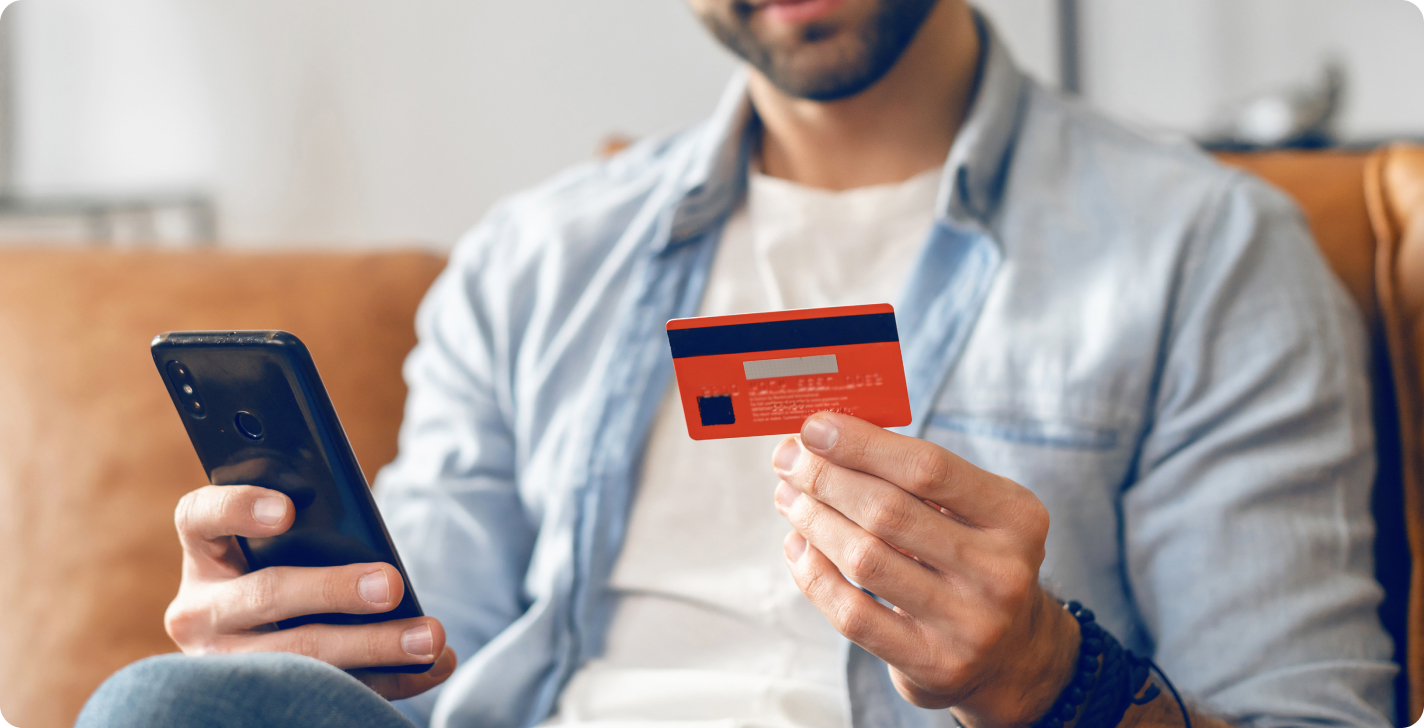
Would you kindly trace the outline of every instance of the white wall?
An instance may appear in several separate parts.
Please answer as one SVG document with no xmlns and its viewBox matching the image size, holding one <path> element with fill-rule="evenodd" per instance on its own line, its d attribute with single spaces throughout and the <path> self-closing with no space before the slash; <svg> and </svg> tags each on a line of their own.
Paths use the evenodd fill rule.
<svg viewBox="0 0 1424 728">
<path fill-rule="evenodd" d="M 1056 86 L 1058 79 L 1058 37 L 1056 11 L 1056 0 L 969 0 L 983 12 L 998 33 L 1003 36 L 1015 59 L 1029 74 L 1052 86 Z"/>
<path fill-rule="evenodd" d="M 23 0 L 6 14 L 20 25 L 18 185 L 29 191 L 64 192 L 199 186 L 216 192 L 224 239 L 239 242 L 368 242 L 411 239 L 449 243 L 480 216 L 496 198 L 591 156 L 602 136 L 614 131 L 642 136 L 691 124 L 709 112 L 733 66 L 678 2 L 642 0 L 564 0 L 505 2 L 465 0 Z"/>
<path fill-rule="evenodd" d="M 1095 104 L 1121 117 L 1158 127 L 1197 133 L 1206 131 L 1216 110 L 1262 90 L 1312 81 L 1327 57 L 1338 57 L 1346 68 L 1348 89 L 1339 130 L 1345 139 L 1378 140 L 1397 136 L 1424 137 L 1424 17 L 1412 4 L 1401 0 L 1083 0 L 1086 93 Z"/>
<path fill-rule="evenodd" d="M 21 0 L 3 16 L 17 29 L 18 182 L 29 191 L 76 192 L 200 188 L 215 193 L 224 238 L 239 244 L 296 242 L 354 244 L 414 239 L 449 244 L 499 197 L 589 156 L 601 137 L 611 132 L 645 135 L 691 123 L 708 113 L 733 65 L 677 0 Z M 1154 126 L 1199 133 L 1219 106 L 1263 87 L 1310 78 L 1325 52 L 1344 59 L 1353 82 L 1342 129 L 1351 137 L 1424 136 L 1424 18 L 1403 0 L 1080 0 L 1084 8 L 1085 82 L 1090 101 L 1115 114 Z M 983 0 L 982 4 L 1031 74 L 1050 80 L 1057 76 L 1053 0 Z"/>
</svg>

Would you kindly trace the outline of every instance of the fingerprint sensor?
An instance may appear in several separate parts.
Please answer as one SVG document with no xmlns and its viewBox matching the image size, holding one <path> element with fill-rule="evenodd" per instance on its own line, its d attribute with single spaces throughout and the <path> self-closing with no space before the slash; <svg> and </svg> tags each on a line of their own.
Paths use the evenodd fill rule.
<svg viewBox="0 0 1424 728">
<path fill-rule="evenodd" d="M 254 441 L 261 440 L 263 436 L 263 426 L 260 420 L 254 415 L 248 412 L 238 412 L 235 418 L 235 424 L 237 431 L 245 437 Z"/>
</svg>

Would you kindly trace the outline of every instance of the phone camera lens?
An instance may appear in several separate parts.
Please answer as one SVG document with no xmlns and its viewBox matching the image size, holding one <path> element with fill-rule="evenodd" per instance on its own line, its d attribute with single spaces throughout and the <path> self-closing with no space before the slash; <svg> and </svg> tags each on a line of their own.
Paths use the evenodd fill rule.
<svg viewBox="0 0 1424 728">
<path fill-rule="evenodd" d="M 180 362 L 176 361 L 171 361 L 167 364 L 166 368 L 171 379 L 176 383 L 184 383 L 190 380 L 189 370 Z"/>
<path fill-rule="evenodd" d="M 263 426 L 260 420 L 254 415 L 248 412 L 238 412 L 235 418 L 235 425 L 238 432 L 247 438 L 256 441 L 261 440 L 263 436 Z"/>
<path fill-rule="evenodd" d="M 164 366 L 170 381 L 175 390 L 177 398 L 184 409 L 196 418 L 200 419 L 206 417 L 206 410 L 195 389 L 190 372 L 186 366 L 178 361 L 170 361 Z"/>
</svg>

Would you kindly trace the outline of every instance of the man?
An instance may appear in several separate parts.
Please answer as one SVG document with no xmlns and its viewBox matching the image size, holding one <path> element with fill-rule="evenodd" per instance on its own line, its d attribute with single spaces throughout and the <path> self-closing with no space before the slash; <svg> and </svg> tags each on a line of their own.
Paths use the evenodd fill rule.
<svg viewBox="0 0 1424 728">
<path fill-rule="evenodd" d="M 1314 251 L 1299 215 L 1280 195 L 1184 146 L 1160 146 L 1057 98 L 1023 77 L 991 30 L 960 0 L 691 0 L 697 15 L 750 66 L 709 124 L 576 170 L 503 204 L 459 246 L 420 311 L 400 457 L 378 479 L 382 507 L 430 618 L 368 626 L 310 626 L 272 633 L 262 625 L 301 613 L 386 611 L 400 600 L 400 578 L 386 565 L 245 573 L 231 537 L 277 535 L 292 522 L 291 502 L 259 487 L 200 488 L 182 502 L 177 519 L 186 554 L 183 586 L 167 617 L 171 635 L 193 658 L 161 658 L 128 668 L 95 695 L 80 724 L 406 725 L 382 694 L 420 723 L 491 728 L 603 724 L 821 726 L 1181 725 L 1190 710 L 1192 726 L 1389 725 L 1393 664 L 1377 618 L 1367 497 L 1374 467 L 1359 316 Z M 896 300 L 915 425 L 891 433 L 842 414 L 813 415 L 797 439 L 691 442 L 682 427 L 662 325 L 672 317 Z M 1112 711 L 1092 708 L 1109 659 L 1055 597 L 1083 600 L 1122 644 L 1155 659 L 1185 697 L 1136 681 Z M 425 676 L 364 672 L 373 665 L 432 663 Z"/>
</svg>

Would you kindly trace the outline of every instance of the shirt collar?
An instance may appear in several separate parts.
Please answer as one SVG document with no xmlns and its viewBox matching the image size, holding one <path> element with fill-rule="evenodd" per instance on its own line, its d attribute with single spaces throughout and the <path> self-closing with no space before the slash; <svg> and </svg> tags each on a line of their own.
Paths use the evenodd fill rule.
<svg viewBox="0 0 1424 728">
<path fill-rule="evenodd" d="M 1008 164 L 1020 124 L 1026 81 L 991 25 L 976 10 L 975 17 L 981 40 L 981 58 L 974 100 L 949 152 L 937 205 L 937 215 L 954 225 L 986 225 L 997 209 Z M 674 212 L 667 248 L 696 237 L 731 214 L 746 190 L 747 170 L 758 127 L 747 90 L 747 73 L 742 69 L 730 81 L 713 115 L 694 139 L 690 162 L 684 171 L 681 197 Z"/>
</svg>

